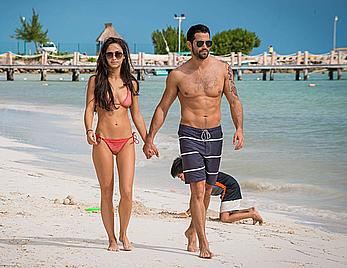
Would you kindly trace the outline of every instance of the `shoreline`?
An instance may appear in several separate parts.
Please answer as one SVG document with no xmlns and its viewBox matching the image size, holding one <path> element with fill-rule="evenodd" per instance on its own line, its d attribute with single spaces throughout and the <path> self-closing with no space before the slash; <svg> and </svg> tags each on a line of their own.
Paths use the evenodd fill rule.
<svg viewBox="0 0 347 268">
<path fill-rule="evenodd" d="M 107 238 L 101 222 L 100 213 L 89 213 L 83 210 L 87 207 L 98 206 L 99 192 L 97 181 L 92 181 L 82 177 L 32 166 L 27 161 L 35 160 L 35 156 L 19 150 L 32 145 L 22 144 L 0 136 L 0 167 L 2 175 L 0 201 L 0 230 L 3 236 L 0 240 L 2 264 L 15 266 L 70 267 L 90 267 L 114 265 L 116 259 L 121 268 L 130 265 L 134 267 L 209 267 L 213 266 L 224 267 L 236 266 L 277 267 L 295 267 L 299 266 L 320 267 L 334 267 L 347 265 L 345 256 L 347 236 L 336 233 L 330 233 L 296 223 L 292 219 L 280 214 L 261 212 L 265 221 L 264 226 L 252 225 L 248 223 L 228 224 L 213 220 L 207 220 L 206 228 L 211 248 L 217 256 L 211 260 L 201 260 L 196 254 L 185 251 L 186 243 L 183 234 L 189 223 L 189 219 L 178 219 L 173 217 L 171 213 L 184 211 L 188 204 L 187 197 L 178 193 L 139 188 L 135 186 L 133 215 L 129 227 L 129 236 L 135 247 L 134 251 L 111 253 L 106 250 Z M 68 195 L 73 195 L 77 205 L 65 205 L 54 202 L 55 198 L 61 200 Z M 211 212 L 212 218 L 219 213 Z M 116 201 L 119 195 L 115 195 Z M 249 253 L 253 254 L 251 259 Z"/>
<path fill-rule="evenodd" d="M 63 171 L 68 166 L 68 173 L 73 176 L 85 176 L 91 182 L 95 182 L 95 174 L 90 159 L 89 146 L 85 144 L 83 128 L 79 120 L 83 116 L 81 110 L 73 106 L 62 105 L 46 106 L 39 103 L 33 104 L 14 100 L 0 103 L 0 109 L 20 111 L 19 115 L 14 112 L 14 116 L 19 117 L 27 112 L 36 114 L 27 119 L 36 122 L 39 118 L 41 123 L 43 113 L 46 128 L 41 128 L 41 133 L 33 140 L 31 127 L 35 127 L 34 123 L 29 124 L 28 132 L 24 139 L 19 136 L 15 138 L 21 142 L 25 142 L 39 146 L 35 149 L 24 149 L 28 152 L 33 154 L 38 158 L 33 161 L 27 161 L 35 168 Z M 265 211 L 283 215 L 290 218 L 296 222 L 328 232 L 346 234 L 347 231 L 344 226 L 344 220 L 347 216 L 345 212 L 321 209 L 310 205 L 300 205 L 296 202 L 286 203 L 287 199 L 292 191 L 306 195 L 314 193 L 319 194 L 336 195 L 334 191 L 329 192 L 325 189 L 310 184 L 281 182 L 281 180 L 274 181 L 266 180 L 266 176 L 262 177 L 247 177 L 242 174 L 242 170 L 238 170 L 238 173 L 230 173 L 240 179 L 240 183 L 243 192 L 242 208 L 248 208 L 254 206 L 258 208 L 261 213 Z M 189 197 L 189 190 L 185 185 L 171 178 L 169 174 L 170 164 L 173 154 L 178 152 L 175 135 L 162 135 L 158 134 L 157 141 L 163 153 L 160 159 L 146 160 L 141 151 L 141 146 L 137 148 L 136 171 L 135 188 L 142 187 L 152 190 L 157 190 L 184 194 L 184 200 L 187 204 Z M 219 197 L 211 199 L 211 206 L 215 211 L 219 211 Z M 52 145 L 50 136 L 57 135 L 58 139 Z M 25 127 L 26 123 L 15 120 L 16 124 Z M 243 162 L 253 152 L 245 152 L 249 155 L 243 156 Z M 232 144 L 227 144 L 228 139 L 224 148 L 229 148 Z M 9 112 L 7 111 L 8 120 L 12 120 Z M 228 167 L 222 165 L 222 169 L 228 171 Z M 188 204 L 180 210 L 184 211 L 188 208 Z M 10 135 L 6 135 L 9 139 L 14 138 Z M 12 129 L 17 132 L 23 129 Z M 70 141 L 65 141 L 68 136 Z"/>
<path fill-rule="evenodd" d="M 53 169 L 57 171 L 64 170 L 68 162 L 70 175 L 82 175 L 88 177 L 89 181 L 94 181 L 95 175 L 90 159 L 89 146 L 85 143 L 83 127 L 80 120 L 83 116 L 82 111 L 74 104 L 67 103 L 63 104 L 45 105 L 38 99 L 29 99 L 27 103 L 15 99 L 0 101 L 0 107 L 3 111 L 4 127 L 3 132 L 7 138 L 12 138 L 38 146 L 39 148 L 26 150 L 39 158 L 29 163 L 37 168 Z M 326 209 L 322 208 L 318 205 L 311 205 L 315 202 L 309 199 L 315 195 L 328 197 L 333 196 L 341 201 L 345 195 L 336 195 L 336 190 L 324 188 L 308 182 L 288 182 L 279 178 L 275 180 L 267 180 L 266 173 L 261 177 L 253 176 L 245 176 L 247 171 L 236 166 L 235 171 L 228 166 L 224 166 L 222 161 L 222 169 L 238 178 L 245 197 L 242 201 L 242 208 L 248 208 L 254 206 L 258 208 L 262 214 L 263 211 L 273 212 L 284 215 L 304 224 L 330 232 L 347 234 L 344 222 L 347 217 L 345 210 L 338 210 L 332 206 Z M 135 187 L 146 187 L 150 189 L 161 189 L 172 190 L 185 194 L 185 201 L 189 198 L 188 188 L 183 184 L 172 179 L 169 174 L 171 158 L 178 153 L 176 134 L 159 133 L 157 140 L 163 153 L 160 159 L 146 160 L 141 151 L 141 146 L 137 148 L 136 172 L 139 176 L 135 179 Z M 241 162 L 249 161 L 254 152 L 247 148 L 240 161 L 235 162 L 237 156 L 224 154 L 224 163 L 233 163 L 239 166 Z M 292 192 L 300 199 L 300 194 L 304 194 L 307 202 L 298 199 L 291 203 Z M 226 133 L 225 148 L 232 148 L 232 144 L 229 144 L 230 134 Z M 211 207 L 216 203 L 214 210 L 218 211 L 218 197 L 212 199 Z M 51 136 L 56 136 L 55 143 L 51 142 Z M 20 134 L 11 135 L 11 133 L 24 133 Z M 42 92 L 46 92 L 45 86 Z M 182 209 L 187 210 L 187 206 Z"/>
</svg>

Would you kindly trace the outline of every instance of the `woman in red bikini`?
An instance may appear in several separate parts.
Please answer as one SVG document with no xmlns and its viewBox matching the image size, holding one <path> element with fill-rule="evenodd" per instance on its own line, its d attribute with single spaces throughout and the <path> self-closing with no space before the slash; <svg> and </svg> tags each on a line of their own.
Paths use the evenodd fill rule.
<svg viewBox="0 0 347 268">
<path fill-rule="evenodd" d="M 114 187 L 114 154 L 116 160 L 119 182 L 120 200 L 118 208 L 120 223 L 119 240 L 122 242 L 124 250 L 131 250 L 132 248 L 126 233 L 131 214 L 132 204 L 132 196 L 135 161 L 135 152 L 134 143 L 138 143 L 138 141 L 132 132 L 131 125 L 128 114 L 129 107 L 132 119 L 143 141 L 147 133 L 145 122 L 140 112 L 138 101 L 139 85 L 137 81 L 131 73 L 131 62 L 129 50 L 125 40 L 110 37 L 102 46 L 97 62 L 96 74 L 89 79 L 86 97 L 86 105 L 84 119 L 88 144 L 93 145 L 92 156 L 101 191 L 101 215 L 109 240 L 109 245 L 108 250 L 114 251 L 118 251 L 117 240 L 115 236 L 114 225 L 113 191 Z M 95 111 L 98 117 L 95 133 L 92 127 L 94 116 Z"/>
</svg>

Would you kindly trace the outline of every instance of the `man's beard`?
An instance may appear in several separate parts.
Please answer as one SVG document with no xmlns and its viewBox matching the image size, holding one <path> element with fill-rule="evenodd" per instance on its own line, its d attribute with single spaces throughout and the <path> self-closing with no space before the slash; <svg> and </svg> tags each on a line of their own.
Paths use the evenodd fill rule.
<svg viewBox="0 0 347 268">
<path fill-rule="evenodd" d="M 209 55 L 209 51 L 206 49 L 199 52 L 195 51 L 194 52 L 193 54 L 197 57 L 202 60 L 206 59 Z"/>
</svg>

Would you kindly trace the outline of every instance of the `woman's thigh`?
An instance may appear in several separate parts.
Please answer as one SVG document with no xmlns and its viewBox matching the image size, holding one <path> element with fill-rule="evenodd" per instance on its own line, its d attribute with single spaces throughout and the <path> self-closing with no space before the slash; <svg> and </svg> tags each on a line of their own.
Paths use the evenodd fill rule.
<svg viewBox="0 0 347 268">
<path fill-rule="evenodd" d="M 105 142 L 101 141 L 98 144 L 93 146 L 92 156 L 94 165 L 101 189 L 109 188 L 111 187 L 113 192 L 114 178 L 114 161 L 112 152 L 109 149 Z"/>
<path fill-rule="evenodd" d="M 135 148 L 134 144 L 131 139 L 128 142 L 123 148 L 117 155 L 116 158 L 117 166 L 119 181 L 119 189 L 121 194 L 126 193 L 131 194 L 132 190 L 133 182 L 134 178 L 135 160 Z"/>
</svg>

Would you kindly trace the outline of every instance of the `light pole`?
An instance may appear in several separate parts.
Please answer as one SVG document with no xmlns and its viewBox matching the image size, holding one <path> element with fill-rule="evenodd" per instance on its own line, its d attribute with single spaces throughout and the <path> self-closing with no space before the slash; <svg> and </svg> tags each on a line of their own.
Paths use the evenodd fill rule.
<svg viewBox="0 0 347 268">
<path fill-rule="evenodd" d="M 335 51 L 336 47 L 336 26 L 338 19 L 338 17 L 336 16 L 334 17 L 334 21 L 333 36 L 333 51 Z"/>
<path fill-rule="evenodd" d="M 23 43 L 23 47 L 24 53 L 22 54 L 26 55 L 26 41 L 24 38 Z M 26 18 L 23 16 L 22 19 L 23 23 L 25 23 Z"/>
<path fill-rule="evenodd" d="M 180 53 L 180 49 L 181 33 L 181 25 L 182 21 L 186 18 L 184 14 L 182 14 L 179 16 L 175 14 L 174 17 L 174 19 L 178 20 L 178 53 Z"/>
</svg>

